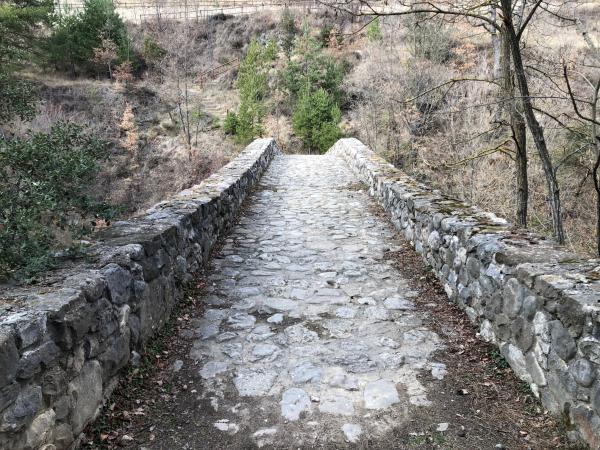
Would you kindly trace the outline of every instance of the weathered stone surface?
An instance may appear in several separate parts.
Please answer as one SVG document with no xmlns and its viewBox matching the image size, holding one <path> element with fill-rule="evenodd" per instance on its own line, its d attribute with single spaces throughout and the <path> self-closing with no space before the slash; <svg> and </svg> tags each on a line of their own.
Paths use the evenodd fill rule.
<svg viewBox="0 0 600 450">
<path fill-rule="evenodd" d="M 0 310 L 0 430 L 15 432 L 10 439 L 17 450 L 47 445 L 66 450 L 94 414 L 114 376 L 129 360 L 131 354 L 139 356 L 138 350 L 165 322 L 182 290 L 182 283 L 205 264 L 209 253 L 217 238 L 232 225 L 242 201 L 261 176 L 278 150 L 273 140 L 261 139 L 253 143 L 229 164 L 202 182 L 155 206 L 142 216 L 117 222 L 99 234 L 90 247 L 90 257 L 78 265 L 60 270 L 50 284 L 20 289 L 14 293 L 8 288 L 3 294 L 13 306 Z M 218 334 L 223 317 L 211 321 L 202 337 L 207 340 Z M 35 418 L 41 407 L 42 389 L 47 411 L 53 411 L 54 419 L 46 412 Z M 253 326 L 253 319 L 245 316 L 243 321 L 231 324 L 235 327 Z M 251 295 L 257 288 L 242 285 L 238 294 Z M 234 283 L 239 273 L 231 270 L 225 273 Z M 253 307 L 248 301 L 244 311 Z"/>
<path fill-rule="evenodd" d="M 339 395 L 330 394 L 320 399 L 319 407 L 319 411 L 323 413 L 331 414 L 336 415 L 342 415 L 349 416 L 354 414 L 354 408 L 353 404 L 352 399 Z"/>
<path fill-rule="evenodd" d="M 552 348 L 563 360 L 568 361 L 575 355 L 576 349 L 576 345 L 575 341 L 564 326 L 558 321 L 554 321 L 549 324 L 552 341 Z"/>
<path fill-rule="evenodd" d="M 54 434 L 55 434 L 54 439 L 54 443 L 58 449 L 68 449 L 73 441 L 74 439 L 73 435 L 72 430 L 67 424 L 59 424 L 56 428 Z"/>
<path fill-rule="evenodd" d="M 281 403 L 281 413 L 284 418 L 291 421 L 295 421 L 299 420 L 302 413 L 310 410 L 311 401 L 306 391 L 298 388 L 290 388 L 283 393 Z"/>
<path fill-rule="evenodd" d="M 0 413 L 5 410 L 8 406 L 14 402 L 18 396 L 20 391 L 20 386 L 17 382 L 13 382 L 0 389 Z"/>
<path fill-rule="evenodd" d="M 500 345 L 519 377 L 531 383 L 549 409 L 560 412 L 568 404 L 575 422 L 589 440 L 599 428 L 596 367 L 600 360 L 597 336 L 600 284 L 594 280 L 598 262 L 574 261 L 572 256 L 533 235 L 515 234 L 505 220 L 441 197 L 392 168 L 355 140 L 342 140 L 325 156 L 276 158 L 254 195 L 254 204 L 235 227 L 235 239 L 228 239 L 216 263 L 223 270 L 210 273 L 211 291 L 206 303 L 227 311 L 227 315 L 206 311 L 207 333 L 197 332 L 193 352 L 207 369 L 206 385 L 215 404 L 231 401 L 222 391 L 231 381 L 241 396 L 262 396 L 261 402 L 274 404 L 287 393 L 286 413 L 300 421 L 308 412 L 349 411 L 348 403 L 330 399 L 353 398 L 347 426 L 360 421 L 368 405 L 396 418 L 400 408 L 395 375 L 400 369 L 410 403 L 427 404 L 424 388 L 419 384 L 415 371 L 434 367 L 428 359 L 437 346 L 438 338 L 411 318 L 411 294 L 404 280 L 381 258 L 394 232 L 368 212 L 366 193 L 344 187 L 357 181 L 337 157 L 342 157 L 388 212 L 397 228 L 410 240 L 440 278 L 449 298 L 465 310 L 472 322 L 482 321 L 481 336 Z M 101 234 L 91 250 L 94 268 L 77 268 L 66 274 L 64 286 L 33 288 L 15 304 L 22 305 L 0 317 L 0 397 L 1 429 L 16 430 L 15 441 L 24 443 L 33 419 L 52 409 L 54 420 L 39 419 L 36 435 L 51 436 L 58 448 L 65 448 L 95 411 L 115 372 L 165 321 L 180 293 L 180 282 L 204 265 L 217 238 L 231 225 L 239 206 L 277 151 L 272 141 L 260 139 L 220 172 L 134 220 L 118 222 Z M 322 371 L 300 387 L 293 379 L 293 369 L 305 362 Z M 59 386 L 63 375 L 54 368 L 63 368 L 69 389 L 63 394 Z M 215 372 L 214 367 L 225 358 L 232 370 Z M 54 421 L 50 434 L 42 430 Z M 39 390 L 39 403 L 30 390 Z M 41 402 L 42 385 L 47 403 Z M 390 325 L 402 327 L 400 335 Z M 273 320 L 264 320 L 279 309 Z"/>
<path fill-rule="evenodd" d="M 241 368 L 236 372 L 236 376 L 233 381 L 236 388 L 240 396 L 258 396 L 267 394 L 271 388 L 277 376 L 277 374 L 273 371 L 258 369 L 253 369 Z"/>
<path fill-rule="evenodd" d="M 19 354 L 16 347 L 13 335 L 7 330 L 0 330 L 0 386 L 4 386 L 11 382 L 16 376 L 19 360 Z"/>
<path fill-rule="evenodd" d="M 102 272 L 106 280 L 106 282 L 110 296 L 110 300 L 115 304 L 120 305 L 128 302 L 131 294 L 132 284 L 133 278 L 131 273 L 118 265 L 113 263 L 106 266 Z"/>
<path fill-rule="evenodd" d="M 55 413 L 53 409 L 48 409 L 37 416 L 31 423 L 26 432 L 26 446 L 30 448 L 37 448 L 44 444 L 53 440 L 55 421 Z"/>
<path fill-rule="evenodd" d="M 70 416 L 70 421 L 74 435 L 76 435 L 82 431 L 84 427 L 95 415 L 102 401 L 103 396 L 102 369 L 99 361 L 90 361 L 84 365 L 79 375 L 69 383 L 67 390 L 71 398 L 72 410 Z"/>
<path fill-rule="evenodd" d="M 353 424 L 347 423 L 342 426 L 342 430 L 344 434 L 347 441 L 351 443 L 357 443 L 359 440 L 362 433 L 362 427 L 357 424 Z"/>
<path fill-rule="evenodd" d="M 574 361 L 570 364 L 570 371 L 577 383 L 584 387 L 588 387 L 592 384 L 596 377 L 596 370 L 592 363 L 588 359 L 581 358 Z"/>
<path fill-rule="evenodd" d="M 366 385 L 364 389 L 364 404 L 366 409 L 384 409 L 394 404 L 399 402 L 399 396 L 395 385 L 392 381 L 386 380 L 376 380 L 378 381 L 371 382 Z"/>
<path fill-rule="evenodd" d="M 229 367 L 229 362 L 213 361 L 209 361 L 211 362 L 206 363 L 199 372 L 202 378 L 206 379 L 213 378 L 222 373 L 227 371 Z"/>
<path fill-rule="evenodd" d="M 523 290 L 519 282 L 516 278 L 511 278 L 504 287 L 503 298 L 504 296 L 504 311 L 510 318 L 514 318 L 518 315 L 521 310 L 523 302 Z"/>
<path fill-rule="evenodd" d="M 309 362 L 305 362 L 293 368 L 291 374 L 293 382 L 298 384 L 319 382 L 321 379 L 322 370 L 318 367 Z"/>
<path fill-rule="evenodd" d="M 553 411 L 562 411 L 563 405 L 570 405 L 572 411 L 579 411 L 576 423 L 588 441 L 593 443 L 600 440 L 592 437 L 600 430 L 600 417 L 591 406 L 591 397 L 584 392 L 596 378 L 594 364 L 600 364 L 600 345 L 597 339 L 597 324 L 600 320 L 600 284 L 598 280 L 598 262 L 584 260 L 533 234 L 514 233 L 506 221 L 476 208 L 446 199 L 419 184 L 388 164 L 355 139 L 341 139 L 327 153 L 343 158 L 387 212 L 396 226 L 414 246 L 439 277 L 449 298 L 463 308 L 473 322 L 480 322 L 480 337 L 502 346 L 503 352 L 517 374 L 538 392 L 546 407 Z M 568 371 L 565 362 L 571 362 Z"/>
<path fill-rule="evenodd" d="M 10 431 L 12 432 L 20 430 L 23 426 L 31 421 L 42 405 L 42 392 L 40 386 L 28 386 L 22 390 L 12 405 L 6 409 L 2 417 L 2 422 L 0 425 L 0 432 Z"/>
</svg>

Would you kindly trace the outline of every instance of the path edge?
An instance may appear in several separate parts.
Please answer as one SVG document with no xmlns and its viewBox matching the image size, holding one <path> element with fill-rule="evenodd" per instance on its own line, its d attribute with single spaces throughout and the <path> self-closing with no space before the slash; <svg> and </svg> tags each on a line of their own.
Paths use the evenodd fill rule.
<svg viewBox="0 0 600 450">
<path fill-rule="evenodd" d="M 213 246 L 233 225 L 247 195 L 255 187 L 273 159 L 280 151 L 274 139 L 257 139 L 249 145 L 232 161 L 202 182 L 154 206 L 141 216 L 118 222 L 95 237 L 82 262 L 52 274 L 44 285 L 24 288 L 7 288 L 0 291 L 0 448 L 7 450 L 36 449 L 58 450 L 76 447 L 82 430 L 96 417 L 103 403 L 116 384 L 120 370 L 139 354 L 145 343 L 164 325 L 188 282 L 205 267 Z"/>
<path fill-rule="evenodd" d="M 534 393 L 551 413 L 564 417 L 572 425 L 571 438 L 584 440 L 593 448 L 600 448 L 600 381 L 598 376 L 600 364 L 600 260 L 583 258 L 536 234 L 515 229 L 506 220 L 478 208 L 445 196 L 416 181 L 387 162 L 357 139 L 340 139 L 326 154 L 344 159 L 359 180 L 367 185 L 369 192 L 385 210 L 394 225 L 411 244 L 440 280 L 449 299 L 463 309 L 473 324 L 479 327 L 479 337 L 497 345 L 517 376 L 529 385 Z"/>
</svg>

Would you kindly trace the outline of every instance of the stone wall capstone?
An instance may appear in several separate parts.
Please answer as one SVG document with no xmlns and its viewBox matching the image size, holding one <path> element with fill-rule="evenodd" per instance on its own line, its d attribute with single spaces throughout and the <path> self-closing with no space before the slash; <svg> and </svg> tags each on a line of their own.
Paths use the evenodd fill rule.
<svg viewBox="0 0 600 450">
<path fill-rule="evenodd" d="M 66 449 L 73 446 L 82 430 L 94 417 L 115 383 L 118 371 L 133 358 L 138 358 L 143 345 L 166 321 L 186 282 L 205 264 L 216 241 L 232 224 L 246 195 L 257 182 L 279 150 L 273 139 L 257 139 L 234 160 L 202 182 L 151 208 L 145 215 L 116 223 L 96 237 L 85 261 L 60 270 L 42 285 L 28 288 L 8 288 L 0 290 L 0 448 L 4 450 L 39 449 Z"/>
<path fill-rule="evenodd" d="M 479 328 L 481 338 L 496 344 L 519 378 L 527 382 L 549 411 L 568 417 L 575 430 L 596 450 L 600 445 L 600 260 L 584 259 L 535 234 L 514 230 L 507 221 L 477 208 L 446 197 L 418 183 L 375 154 L 357 139 L 341 139 L 328 152 L 343 158 L 389 215 L 392 222 L 436 273 L 450 299 L 458 304 Z"/>
</svg>

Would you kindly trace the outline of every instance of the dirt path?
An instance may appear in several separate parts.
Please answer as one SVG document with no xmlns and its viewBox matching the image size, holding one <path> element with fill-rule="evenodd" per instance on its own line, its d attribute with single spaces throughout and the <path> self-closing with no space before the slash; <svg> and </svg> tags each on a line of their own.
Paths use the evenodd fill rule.
<svg viewBox="0 0 600 450">
<path fill-rule="evenodd" d="M 330 156 L 280 156 L 272 164 L 239 221 L 213 259 L 201 295 L 192 295 L 169 329 L 150 347 L 146 365 L 132 371 L 117 390 L 114 403 L 89 434 L 91 446 L 156 449 L 339 448 L 405 449 L 420 448 L 488 449 L 499 448 L 567 448 L 562 430 L 544 414 L 529 392 L 513 378 L 499 356 L 475 338 L 473 330 L 449 304 L 409 249 L 396 238 L 392 227 L 342 162 Z"/>
</svg>

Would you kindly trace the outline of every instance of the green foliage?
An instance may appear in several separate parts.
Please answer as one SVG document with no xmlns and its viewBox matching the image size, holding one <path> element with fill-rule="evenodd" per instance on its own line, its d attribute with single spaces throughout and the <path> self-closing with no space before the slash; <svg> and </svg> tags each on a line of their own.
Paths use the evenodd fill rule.
<svg viewBox="0 0 600 450">
<path fill-rule="evenodd" d="M 504 370 L 509 368 L 510 367 L 508 363 L 502 354 L 498 349 L 494 348 L 489 351 L 489 355 L 495 367 L 500 370 Z"/>
<path fill-rule="evenodd" d="M 224 120 L 223 125 L 223 129 L 225 133 L 230 135 L 234 135 L 236 134 L 237 124 L 238 122 L 236 113 L 232 111 L 228 111 Z"/>
<path fill-rule="evenodd" d="M 302 91 L 300 97 L 293 114 L 293 127 L 296 134 L 302 139 L 304 147 L 311 151 L 318 151 L 323 152 L 333 145 L 341 135 L 338 125 L 341 119 L 341 112 L 333 97 L 322 88 L 313 91 L 310 86 L 306 86 Z"/>
<path fill-rule="evenodd" d="M 343 92 L 341 88 L 345 69 L 343 65 L 338 62 L 333 58 L 322 53 L 322 46 L 306 31 L 297 39 L 293 56 L 283 71 L 280 78 L 281 85 L 288 98 L 293 111 L 292 118 L 293 128 L 295 132 L 301 139 L 305 148 L 310 151 L 325 151 L 342 135 L 338 127 L 341 117 L 340 105 L 343 99 Z"/>
<path fill-rule="evenodd" d="M 37 92 L 33 84 L 27 81 L 19 79 L 9 74 L 0 72 L 0 97 L 3 101 L 0 101 L 0 124 L 9 122 L 17 116 L 24 120 L 32 119 L 35 114 L 38 97 Z"/>
<path fill-rule="evenodd" d="M 329 24 L 324 24 L 320 30 L 319 33 L 319 38 L 320 44 L 324 47 L 328 47 L 332 30 L 333 30 L 333 26 Z"/>
<path fill-rule="evenodd" d="M 240 95 L 240 106 L 238 114 L 229 113 L 223 124 L 225 131 L 235 135 L 237 141 L 245 144 L 264 133 L 263 120 L 266 114 L 266 108 L 264 103 L 267 91 L 267 72 L 270 65 L 269 61 L 274 57 L 272 46 L 263 47 L 255 40 L 251 41 L 246 56 L 240 65 L 237 82 Z"/>
<path fill-rule="evenodd" d="M 151 36 L 144 37 L 143 50 L 143 56 L 145 61 L 149 63 L 154 63 L 160 61 L 168 52 L 158 44 Z"/>
<path fill-rule="evenodd" d="M 322 48 L 315 39 L 305 34 L 297 43 L 293 58 L 282 72 L 281 79 L 282 88 L 287 92 L 292 106 L 298 99 L 301 91 L 307 84 L 314 90 L 322 88 L 332 97 L 336 103 L 341 104 L 343 97 L 343 93 L 341 89 L 345 68 L 333 58 L 322 53 Z"/>
<path fill-rule="evenodd" d="M 0 243 L 0 278 L 25 278 L 51 265 L 54 258 L 51 251 L 56 247 L 56 231 L 69 230 L 71 226 L 69 218 L 90 208 L 91 204 L 84 191 L 98 167 L 97 159 L 104 154 L 105 144 L 97 139 L 82 132 L 82 127 L 69 123 L 57 123 L 46 133 L 35 133 L 26 138 L 0 138 Z"/>
<path fill-rule="evenodd" d="M 134 57 L 130 40 L 124 23 L 116 11 L 113 3 L 109 0 L 85 0 L 83 11 L 76 14 L 58 16 L 55 21 L 53 34 L 49 40 L 48 49 L 48 59 L 58 70 L 68 70 L 74 73 L 80 70 L 91 73 L 94 69 L 94 49 L 100 48 L 103 39 L 108 39 L 116 44 L 118 51 L 117 64 L 130 59 Z"/>
<path fill-rule="evenodd" d="M 380 19 L 378 15 L 372 22 L 368 25 L 366 30 L 369 41 L 374 42 L 381 41 L 383 38 L 382 31 L 381 33 Z"/>
<path fill-rule="evenodd" d="M 291 56 L 294 46 L 294 42 L 299 31 L 296 25 L 295 21 L 295 17 L 293 13 L 286 7 L 283 12 L 280 25 L 280 42 L 282 49 L 288 58 Z"/>
<path fill-rule="evenodd" d="M 0 1 L 0 67 L 4 73 L 30 59 L 38 51 L 41 40 L 41 35 L 38 31 L 42 25 L 48 22 L 53 6 L 53 0 L 19 0 L 15 1 Z"/>
<path fill-rule="evenodd" d="M 264 56 L 267 61 L 275 61 L 277 58 L 277 44 L 274 39 L 271 38 L 267 41 L 264 52 Z"/>
<path fill-rule="evenodd" d="M 35 60 L 38 56 L 42 39 L 40 31 L 44 24 L 48 22 L 53 4 L 52 0 L 19 0 L 0 2 L 0 124 L 7 123 L 18 117 L 25 120 L 31 118 L 35 113 L 35 106 L 38 99 L 36 90 L 31 83 L 21 79 L 15 74 L 15 70 L 22 66 L 26 62 Z"/>
</svg>

